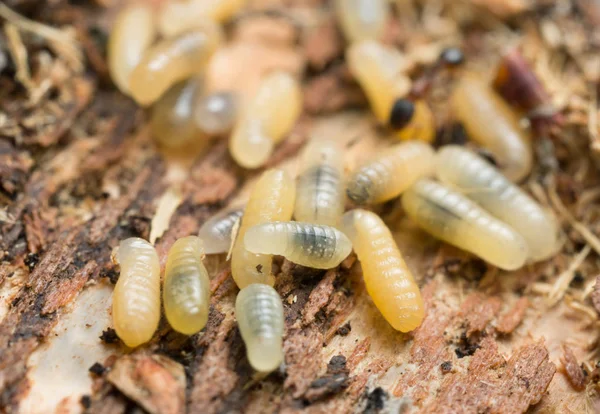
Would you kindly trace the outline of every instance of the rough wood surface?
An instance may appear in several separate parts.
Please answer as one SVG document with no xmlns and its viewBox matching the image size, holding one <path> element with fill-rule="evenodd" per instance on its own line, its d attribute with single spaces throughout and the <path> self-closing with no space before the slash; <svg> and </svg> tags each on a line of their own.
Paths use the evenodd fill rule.
<svg viewBox="0 0 600 414">
<path fill-rule="evenodd" d="M 397 1 L 397 12 L 386 33 L 386 41 L 401 46 L 409 59 L 411 75 L 418 79 L 445 44 L 459 44 L 465 49 L 469 67 L 490 74 L 505 46 L 519 44 L 566 120 L 535 141 L 537 166 L 524 186 L 557 214 L 563 225 L 565 244 L 556 258 L 513 272 L 501 272 L 464 253 L 437 242 L 415 227 L 394 201 L 377 209 L 391 228 L 423 292 L 428 312 L 423 325 L 408 335 L 392 330 L 368 299 L 357 260 L 352 255 L 338 268 L 327 272 L 307 269 L 277 258 L 274 269 L 285 309 L 284 366 L 266 377 L 257 376 L 249 366 L 233 312 L 237 290 L 224 257 L 207 257 L 213 295 L 208 325 L 201 333 L 188 338 L 172 332 L 164 319 L 151 343 L 134 351 L 123 348 L 111 327 L 111 291 L 118 275 L 110 259 L 111 249 L 128 236 L 148 237 L 158 224 L 155 213 L 174 182 L 173 158 L 160 153 L 153 143 L 144 112 L 111 85 L 103 58 L 107 32 L 119 2 L 107 0 L 85 2 L 8 0 L 5 5 L 38 22 L 55 27 L 54 36 L 10 17 L 0 5 L 0 235 L 0 412 L 42 413 L 55 412 L 125 413 L 143 410 L 153 413 L 252 413 L 411 412 L 434 413 L 597 412 L 600 408 L 597 386 L 598 296 L 597 286 L 600 219 L 597 160 L 598 135 L 596 86 L 598 78 L 597 34 L 584 7 L 567 1 Z M 365 99 L 343 64 L 343 42 L 335 26 L 328 3 L 316 0 L 253 1 L 249 5 L 256 12 L 237 19 L 233 27 L 259 14 L 266 21 L 237 31 L 240 42 L 265 35 L 270 43 L 300 33 L 277 50 L 262 47 L 261 53 L 282 53 L 247 69 L 250 80 L 270 65 L 306 65 L 306 111 L 295 130 L 268 162 L 295 173 L 297 153 L 309 136 L 329 136 L 346 145 L 348 169 L 392 141 L 364 107 Z M 223 140 L 216 140 L 185 171 L 180 202 L 156 243 L 163 266 L 168 249 L 177 238 L 196 233 L 200 225 L 223 206 L 242 200 L 259 172 L 248 173 L 233 164 Z M 452 126 L 446 100 L 456 74 L 442 73 L 435 79 L 429 96 L 439 127 L 437 143 L 464 142 L 464 134 Z M 270 32 L 269 18 L 290 26 Z"/>
</svg>

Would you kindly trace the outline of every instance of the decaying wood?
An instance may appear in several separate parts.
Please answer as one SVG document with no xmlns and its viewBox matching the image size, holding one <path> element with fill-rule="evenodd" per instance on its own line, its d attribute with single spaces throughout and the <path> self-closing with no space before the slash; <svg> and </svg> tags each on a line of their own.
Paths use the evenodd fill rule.
<svg viewBox="0 0 600 414">
<path fill-rule="evenodd" d="M 110 259 L 111 249 L 128 236 L 148 237 L 154 228 L 161 264 L 176 238 L 196 233 L 200 225 L 222 207 L 243 201 L 259 172 L 242 171 L 228 156 L 225 140 L 212 142 L 201 156 L 192 162 L 183 183 L 174 179 L 171 160 L 154 147 L 144 112 L 110 85 L 102 59 L 110 20 L 119 2 L 103 1 L 90 5 L 64 1 L 9 0 L 6 5 L 52 30 L 10 21 L 10 37 L 0 34 L 0 52 L 9 57 L 9 66 L 0 69 L 0 412 L 48 413 L 54 412 L 122 413 L 143 410 L 153 413 L 298 412 L 316 413 L 347 412 L 593 412 L 599 407 L 597 361 L 599 293 L 593 282 L 598 274 L 596 248 L 600 226 L 597 157 L 588 149 L 597 135 L 597 105 L 588 82 L 595 80 L 592 27 L 577 14 L 594 2 L 555 2 L 478 0 L 471 2 L 440 1 L 396 2 L 398 11 L 386 32 L 386 42 L 403 46 L 412 78 L 418 78 L 446 44 L 460 44 L 466 52 L 468 68 L 491 72 L 505 45 L 517 43 L 566 120 L 535 141 L 539 161 L 525 186 L 541 203 L 553 209 L 563 225 L 565 243 L 556 258 L 512 272 L 501 272 L 465 253 L 439 243 L 415 227 L 392 201 L 377 210 L 390 226 L 424 294 L 427 312 L 423 325 L 409 335 L 396 332 L 384 321 L 367 295 L 356 256 L 351 256 L 337 269 L 326 271 L 309 269 L 275 258 L 276 288 L 283 298 L 285 316 L 284 365 L 264 378 L 250 368 L 233 311 L 237 290 L 224 257 L 207 257 L 212 295 L 208 326 L 199 334 L 187 338 L 172 331 L 164 319 L 151 343 L 135 351 L 125 349 L 111 329 L 111 293 L 118 274 Z M 365 109 L 365 98 L 343 64 L 343 42 L 326 2 L 297 0 L 284 2 L 252 0 L 249 11 L 231 24 L 237 40 L 222 58 L 226 71 L 215 70 L 213 87 L 240 88 L 247 92 L 263 71 L 282 66 L 299 72 L 306 61 L 305 112 L 291 136 L 278 147 L 270 162 L 295 174 L 297 154 L 308 137 L 330 137 L 345 145 L 348 169 L 391 142 Z M 428 97 L 440 126 L 439 142 L 466 142 L 448 114 L 447 98 L 457 73 L 444 72 L 434 79 Z M 177 207 L 155 217 L 161 198 L 177 190 Z M 74 48 L 86 55 L 85 70 L 81 70 Z M 252 43 L 255 55 L 236 47 Z M 240 58 L 243 67 L 231 67 Z"/>
</svg>

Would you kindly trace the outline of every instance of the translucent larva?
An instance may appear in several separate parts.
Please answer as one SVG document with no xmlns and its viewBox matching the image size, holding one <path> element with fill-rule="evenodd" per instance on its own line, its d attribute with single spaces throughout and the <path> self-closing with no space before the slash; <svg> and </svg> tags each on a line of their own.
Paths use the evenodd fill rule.
<svg viewBox="0 0 600 414">
<path fill-rule="evenodd" d="M 245 4 L 246 0 L 175 0 L 164 2 L 159 14 L 158 21 L 159 30 L 163 36 L 170 37 L 177 35 L 183 32 L 197 28 L 200 22 L 207 19 L 220 23 L 224 22 L 237 13 L 241 8 Z"/>
<path fill-rule="evenodd" d="M 216 254 L 227 253 L 231 245 L 232 233 L 235 223 L 242 218 L 243 210 L 241 207 L 240 209 L 226 210 L 212 217 L 201 226 L 198 236 L 205 242 L 205 254 Z"/>
<path fill-rule="evenodd" d="M 136 347 L 150 340 L 157 328 L 160 318 L 160 268 L 158 256 L 153 246 L 145 240 L 138 238 L 129 238 L 120 242 L 119 246 L 116 252 L 116 260 L 120 267 L 120 275 L 113 293 L 112 313 L 114 326 L 117 334 L 128 347 Z"/>
<path fill-rule="evenodd" d="M 465 128 L 470 138 L 491 151 L 504 174 L 512 181 L 520 181 L 531 171 L 533 157 L 529 134 L 520 127 L 518 117 L 507 104 L 494 91 L 491 87 L 472 74 L 465 74 L 453 94 L 451 102 L 455 115 Z"/>
<path fill-rule="evenodd" d="M 203 329 L 207 322 L 210 302 L 210 283 L 207 270 L 201 261 L 204 255 L 202 240 L 195 236 L 189 236 L 177 240 L 169 250 L 165 270 L 163 293 L 163 298 L 166 318 L 174 330 L 187 335 L 192 335 Z"/>
<path fill-rule="evenodd" d="M 528 244 L 531 259 L 536 261 L 547 258 L 553 254 L 558 246 L 558 230 L 556 220 L 550 213 L 546 211 L 526 193 L 506 178 L 495 168 L 482 158 L 467 149 L 457 146 L 445 146 L 437 153 L 436 173 L 439 179 L 453 188 L 458 190 L 480 205 L 494 216 L 508 224 L 524 237 Z"/>
<path fill-rule="evenodd" d="M 359 205 L 383 202 L 398 196 L 420 178 L 433 174 L 435 162 L 435 153 L 430 145 L 419 141 L 410 141 L 390 147 L 354 171 L 348 179 L 347 188 L 347 195 L 354 202 Z"/>
<path fill-rule="evenodd" d="M 273 285 L 274 279 L 271 273 L 272 255 L 255 254 L 246 250 L 244 246 L 244 237 L 249 228 L 255 225 L 277 221 L 287 221 L 291 219 L 295 198 L 295 182 L 286 172 L 276 169 L 265 171 L 252 190 L 249 200 L 246 206 L 232 253 L 231 265 L 233 278 L 240 289 L 252 283 L 261 283 Z"/>
<path fill-rule="evenodd" d="M 395 134 L 401 141 L 412 140 L 419 140 L 427 142 L 432 142 L 435 137 L 435 124 L 433 115 L 428 105 L 424 100 L 420 99 L 414 102 L 414 103 L 406 99 L 398 99 L 394 104 L 392 108 L 389 123 L 390 127 L 396 131 Z"/>
<path fill-rule="evenodd" d="M 196 103 L 195 116 L 196 124 L 201 130 L 207 134 L 214 135 L 222 134 L 230 130 L 233 126 L 236 119 L 238 106 L 234 94 L 230 92 L 216 92 L 204 96 Z"/>
<path fill-rule="evenodd" d="M 336 13 L 343 32 L 348 42 L 355 42 L 367 40 L 379 40 L 382 36 L 384 31 L 390 14 L 388 1 L 384 0 L 335 0 L 335 7 Z"/>
<path fill-rule="evenodd" d="M 297 180 L 297 194 L 294 215 L 296 220 L 311 223 L 333 226 L 337 225 L 344 210 L 344 203 L 345 199 L 343 173 L 343 150 L 337 142 L 328 140 L 313 140 L 307 147 L 302 157 L 300 173 Z"/>
<path fill-rule="evenodd" d="M 232 156 L 238 164 L 246 168 L 257 168 L 264 164 L 271 154 L 275 145 L 279 142 L 289 133 L 299 117 L 301 110 L 301 92 L 299 82 L 291 75 L 280 70 L 267 75 L 262 79 L 256 94 L 247 104 L 231 135 L 229 148 Z"/>
<path fill-rule="evenodd" d="M 241 335 L 246 347 L 247 355 L 250 365 L 256 370 L 262 372 L 270 372 L 278 368 L 283 361 L 282 339 L 284 326 L 283 307 L 280 296 L 272 287 L 262 284 L 250 284 L 239 292 L 236 299 L 235 309 L 236 317 Z"/>
<path fill-rule="evenodd" d="M 309 267 L 321 269 L 329 269 L 337 266 L 350 254 L 352 247 L 350 240 L 340 231 L 330 226 L 296 222 L 273 222 L 254 226 L 248 229 L 244 237 L 244 245 L 247 250 L 254 253 L 277 255 L 283 256 L 292 262 Z"/>
<path fill-rule="evenodd" d="M 129 94 L 129 78 L 132 71 L 140 61 L 144 53 L 151 45 L 156 35 L 156 26 L 154 14 L 150 4 L 138 3 L 125 8 L 120 12 L 116 19 L 110 34 L 108 45 L 108 66 L 111 77 L 118 88 L 125 94 Z"/>
<path fill-rule="evenodd" d="M 222 39 L 221 29 L 215 24 L 207 21 L 204 28 L 184 33 L 174 38 L 161 41 L 148 50 L 140 62 L 131 73 L 129 79 L 129 84 L 132 96 L 141 105 L 149 105 L 155 101 L 170 87 L 180 81 L 199 73 L 207 63 L 210 57 Z"/>
<path fill-rule="evenodd" d="M 402 204 L 406 213 L 415 223 L 434 236 L 460 248 L 475 254 L 484 260 L 500 268 L 507 270 L 514 270 L 522 267 L 529 255 L 529 250 L 525 239 L 510 226 L 492 216 L 479 206 L 461 194 L 429 179 L 421 179 L 405 192 L 402 198 Z"/>
<path fill-rule="evenodd" d="M 380 218 L 375 213 L 358 209 L 345 213 L 342 219 L 342 229 L 352 242 L 355 251 L 361 263 L 366 288 L 375 305 L 394 329 L 404 332 L 411 331 L 420 325 L 424 317 L 424 306 L 420 291 L 396 244 L 390 231 Z"/>
<path fill-rule="evenodd" d="M 176 85 L 169 89 L 156 103 L 152 108 L 151 115 L 151 122 L 152 134 L 155 139 L 160 145 L 171 148 L 179 148 L 195 141 L 203 138 L 204 134 L 197 126 L 194 117 L 194 105 L 202 88 L 200 79 L 193 78 Z"/>
<path fill-rule="evenodd" d="M 352 45 L 347 49 L 346 58 L 350 71 L 365 92 L 373 112 L 378 121 L 383 124 L 387 124 L 390 119 L 392 109 L 396 100 L 407 95 L 411 87 L 411 81 L 403 72 L 407 65 L 406 60 L 398 50 L 374 41 L 364 41 Z"/>
</svg>

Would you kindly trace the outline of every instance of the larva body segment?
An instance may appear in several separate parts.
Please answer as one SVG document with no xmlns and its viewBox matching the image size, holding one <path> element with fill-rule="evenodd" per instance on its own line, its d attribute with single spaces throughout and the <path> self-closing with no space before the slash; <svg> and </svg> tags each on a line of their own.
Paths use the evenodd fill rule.
<svg viewBox="0 0 600 414">
<path fill-rule="evenodd" d="M 368 40 L 377 40 L 381 38 L 385 29 L 387 21 L 389 17 L 389 5 L 387 1 L 383 0 L 335 0 L 335 10 L 343 32 L 347 41 L 351 43 Z"/>
<path fill-rule="evenodd" d="M 337 266 L 351 253 L 352 245 L 348 237 L 334 227 L 297 222 L 273 222 L 253 226 L 247 231 L 244 237 L 244 246 L 249 252 L 283 256 L 292 262 L 308 267 L 322 269 L 329 269 Z"/>
<path fill-rule="evenodd" d="M 203 329 L 207 322 L 210 302 L 210 283 L 207 271 L 201 260 L 204 254 L 202 240 L 195 236 L 188 236 L 177 240 L 169 250 L 165 270 L 163 297 L 166 318 L 174 330 L 187 335 L 192 335 Z"/>
<path fill-rule="evenodd" d="M 112 80 L 123 93 L 129 94 L 129 77 L 132 71 L 140 61 L 145 52 L 151 45 L 156 35 L 156 26 L 154 14 L 150 4 L 138 3 L 129 6 L 122 10 L 117 17 L 112 28 L 108 44 L 108 66 Z"/>
<path fill-rule="evenodd" d="M 261 81 L 257 93 L 247 104 L 231 135 L 229 148 L 232 156 L 238 164 L 246 168 L 257 168 L 264 164 L 272 153 L 274 146 L 284 138 L 291 130 L 300 115 L 302 103 L 302 97 L 299 83 L 292 75 L 281 71 L 277 71 L 266 75 Z"/>
<path fill-rule="evenodd" d="M 270 286 L 262 284 L 250 284 L 241 290 L 237 295 L 235 307 L 236 317 L 241 335 L 246 347 L 249 363 L 256 370 L 262 372 L 270 372 L 277 369 L 283 360 L 282 340 L 284 325 L 283 305 L 279 294 Z"/>
<path fill-rule="evenodd" d="M 531 259 L 535 261 L 544 259 L 554 254 L 558 246 L 558 231 L 556 219 L 544 209 L 526 193 L 501 174 L 498 170 L 482 158 L 467 149 L 457 146 L 445 146 L 437 153 L 436 173 L 441 181 L 458 190 L 488 211 L 494 216 L 508 224 L 524 237 L 527 242 Z"/>
<path fill-rule="evenodd" d="M 265 171 L 254 187 L 246 206 L 232 253 L 231 265 L 233 278 L 240 289 L 252 283 L 274 284 L 274 279 L 271 273 L 272 255 L 255 254 L 246 250 L 244 246 L 244 237 L 249 228 L 259 224 L 277 221 L 287 221 L 291 219 L 295 197 L 295 182 L 284 170 L 273 169 Z"/>
<path fill-rule="evenodd" d="M 363 41 L 352 45 L 347 49 L 346 58 L 350 71 L 366 94 L 373 112 L 379 122 L 387 125 L 394 103 L 397 99 L 405 96 L 409 93 L 411 86 L 411 81 L 403 72 L 407 66 L 406 59 L 395 49 L 374 41 Z"/>
<path fill-rule="evenodd" d="M 195 29 L 199 27 L 199 22 L 208 19 L 221 23 L 225 22 L 238 12 L 245 3 L 245 0 L 190 0 L 186 1 L 177 0 L 164 2 L 158 16 L 158 26 L 162 35 L 166 37 L 171 37 L 187 31 Z"/>
<path fill-rule="evenodd" d="M 393 146 L 385 150 L 377 156 L 353 172 L 349 178 L 347 185 L 347 195 L 354 202 L 360 205 L 384 202 L 398 196 L 420 178 L 433 174 L 435 162 L 435 153 L 430 145 L 419 141 L 411 141 Z"/>
<path fill-rule="evenodd" d="M 424 317 L 424 306 L 420 291 L 395 242 L 391 233 L 383 221 L 375 214 L 366 210 L 356 209 L 345 213 L 342 219 L 342 229 L 352 242 L 354 249 L 361 263 L 366 288 L 375 305 L 393 328 L 402 332 L 407 332 L 419 327 Z"/>
<path fill-rule="evenodd" d="M 237 105 L 235 96 L 229 92 L 216 92 L 204 96 L 196 103 L 195 116 L 196 124 L 201 130 L 207 134 L 214 135 L 223 134 L 231 129 L 235 122 L 237 114 Z"/>
<path fill-rule="evenodd" d="M 243 210 L 241 207 L 240 209 L 226 210 L 212 217 L 201 226 L 198 236 L 204 241 L 206 254 L 216 254 L 227 253 L 230 247 L 232 238 L 232 232 L 236 222 L 242 218 Z"/>
<path fill-rule="evenodd" d="M 478 256 L 484 260 L 500 268 L 507 270 L 514 270 L 522 267 L 530 253 L 525 239 L 510 226 L 492 216 L 476 204 L 461 194 L 431 180 L 421 179 L 405 192 L 402 198 L 402 204 L 408 216 L 421 227 L 434 236 L 440 239 Z"/>
<path fill-rule="evenodd" d="M 471 139 L 491 151 L 501 170 L 511 181 L 518 182 L 528 175 L 532 167 L 533 157 L 529 134 L 520 127 L 518 118 L 507 103 L 498 96 L 491 87 L 472 74 L 465 74 L 456 88 L 451 99 L 451 104 L 456 117 L 463 125 Z"/>
<path fill-rule="evenodd" d="M 145 240 L 134 237 L 121 241 L 116 254 L 116 260 L 120 266 L 120 275 L 113 293 L 113 302 L 112 309 L 114 326 L 117 334 L 128 347 L 136 347 L 150 340 L 157 328 L 160 318 L 160 268 L 158 256 L 153 246 Z"/>
<path fill-rule="evenodd" d="M 209 58 L 222 40 L 223 35 L 220 28 L 212 22 L 206 22 L 204 28 L 184 33 L 174 38 L 161 41 L 148 50 L 140 62 L 131 73 L 129 80 L 129 84 L 132 96 L 141 105 L 149 105 L 155 101 L 171 86 L 180 81 L 199 73 L 207 63 Z"/>
<path fill-rule="evenodd" d="M 294 215 L 296 220 L 311 223 L 336 226 L 343 212 L 345 199 L 343 173 L 343 150 L 339 144 L 334 141 L 321 141 L 314 140 L 307 147 L 303 155 L 300 173 L 297 180 L 297 194 Z"/>
<path fill-rule="evenodd" d="M 194 115 L 194 105 L 202 88 L 200 79 L 193 78 L 176 85 L 169 89 L 156 103 L 152 108 L 151 113 L 151 125 L 153 137 L 162 146 L 170 148 L 179 148 L 195 141 L 203 138 L 204 134 L 200 131 L 195 122 Z"/>
</svg>

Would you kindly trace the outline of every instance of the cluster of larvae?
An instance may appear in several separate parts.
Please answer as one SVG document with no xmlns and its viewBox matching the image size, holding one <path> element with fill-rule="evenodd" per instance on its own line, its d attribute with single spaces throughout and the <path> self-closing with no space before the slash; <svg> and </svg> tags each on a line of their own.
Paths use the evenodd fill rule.
<svg viewBox="0 0 600 414">
<path fill-rule="evenodd" d="M 384 202 L 402 195 L 402 205 L 408 217 L 432 235 L 478 256 L 501 269 L 512 270 L 531 262 L 549 258 L 558 248 L 558 229 L 555 218 L 497 169 L 477 154 L 461 146 L 444 146 L 436 153 L 430 145 L 421 141 L 409 141 L 395 145 L 361 165 L 345 179 L 341 147 L 335 141 L 315 140 L 306 147 L 298 178 L 294 181 L 284 170 L 272 169 L 264 172 L 253 187 L 245 208 L 226 211 L 208 220 L 200 229 L 199 236 L 188 236 L 176 241 L 167 256 L 162 296 L 167 320 L 174 330 L 189 335 L 199 332 L 207 323 L 210 298 L 209 277 L 202 261 L 205 253 L 222 254 L 228 250 L 236 223 L 241 223 L 233 241 L 231 260 L 232 277 L 241 290 L 236 301 L 236 314 L 240 330 L 247 347 L 249 361 L 256 370 L 267 372 L 276 369 L 282 361 L 283 307 L 280 297 L 273 288 L 272 257 L 278 254 L 297 264 L 318 269 L 335 268 L 354 250 L 360 261 L 367 291 L 385 319 L 397 330 L 407 332 L 419 326 L 424 316 L 424 308 L 419 289 L 387 226 L 375 213 L 362 209 L 355 209 L 344 213 L 345 193 L 355 204 L 368 205 Z M 160 267 L 155 249 L 145 240 L 133 238 L 122 242 L 114 256 L 122 269 L 113 300 L 113 315 L 116 332 L 128 346 L 137 346 L 151 339 L 160 319 Z"/>
<path fill-rule="evenodd" d="M 436 130 L 433 115 L 425 99 L 426 81 L 416 87 L 408 76 L 406 58 L 397 50 L 380 42 L 390 8 L 386 0 L 336 0 L 334 6 L 349 45 L 345 56 L 351 72 L 365 92 L 375 118 L 401 140 L 346 174 L 343 148 L 334 140 L 314 139 L 305 147 L 296 180 L 280 169 L 265 170 L 256 181 L 245 207 L 223 211 L 204 223 L 197 235 L 178 239 L 168 253 L 162 287 L 165 318 L 174 330 L 190 336 L 202 330 L 207 323 L 210 300 L 209 276 L 203 264 L 204 255 L 231 252 L 231 274 L 240 291 L 235 302 L 236 317 L 251 366 L 262 373 L 275 370 L 283 362 L 284 306 L 273 286 L 272 258 L 277 254 L 298 265 L 319 269 L 335 268 L 354 250 L 360 262 L 366 289 L 378 310 L 395 330 L 407 332 L 419 327 L 425 315 L 420 290 L 388 228 L 378 215 L 365 208 L 400 197 L 405 214 L 425 231 L 504 270 L 516 270 L 525 264 L 549 258 L 559 249 L 559 227 L 555 218 L 516 184 L 528 175 L 534 162 L 529 133 L 520 126 L 519 116 L 506 100 L 535 117 L 546 110 L 544 94 L 539 92 L 540 86 L 533 81 L 513 82 L 523 64 L 513 54 L 503 60 L 492 86 L 474 74 L 458 71 L 463 59 L 459 49 L 445 49 L 436 67 L 450 68 L 461 77 L 449 102 L 455 118 L 462 123 L 469 137 L 492 154 L 496 166 L 465 147 L 449 145 L 436 150 L 431 146 Z M 162 146 L 180 148 L 207 135 L 229 134 L 229 151 L 237 163 L 248 169 L 265 165 L 275 145 L 287 136 L 301 113 L 302 99 L 299 81 L 289 73 L 276 71 L 264 75 L 254 95 L 238 103 L 233 90 L 203 94 L 202 70 L 224 39 L 220 24 L 232 17 L 243 5 L 243 0 L 164 1 L 158 10 L 143 3 L 127 7 L 118 16 L 109 46 L 109 66 L 116 85 L 143 106 L 153 105 L 151 118 L 153 133 Z M 159 258 L 153 246 L 145 240 L 133 238 L 122 241 L 113 256 L 122 271 L 113 295 L 113 315 L 116 332 L 127 346 L 134 347 L 151 340 L 161 316 L 161 284 Z M 508 85 L 516 83 L 530 100 L 520 102 Z M 345 212 L 347 202 L 358 208 Z"/>
<path fill-rule="evenodd" d="M 123 9 L 116 20 L 110 37 L 108 59 L 111 75 L 118 88 L 142 106 L 150 106 L 152 134 L 159 145 L 169 150 L 185 150 L 196 147 L 210 138 L 230 132 L 230 153 L 237 163 L 246 168 L 257 168 L 265 164 L 275 145 L 288 135 L 300 115 L 302 100 L 299 80 L 286 71 L 275 71 L 265 74 L 253 96 L 242 98 L 235 91 L 221 90 L 206 92 L 204 74 L 214 55 L 225 42 L 225 37 L 221 24 L 231 19 L 244 5 L 245 0 L 192 0 L 185 2 L 172 0 L 163 2 L 157 7 L 147 2 L 139 2 Z"/>
</svg>

